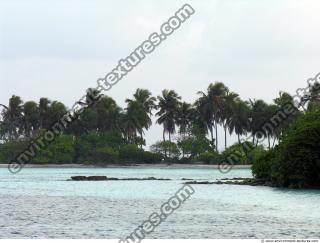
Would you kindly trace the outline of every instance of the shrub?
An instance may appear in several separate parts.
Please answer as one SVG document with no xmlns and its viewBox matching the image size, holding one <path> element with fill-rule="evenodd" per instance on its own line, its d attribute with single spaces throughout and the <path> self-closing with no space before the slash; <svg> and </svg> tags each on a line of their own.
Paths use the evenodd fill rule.
<svg viewBox="0 0 320 243">
<path fill-rule="evenodd" d="M 180 157 L 179 163 L 184 164 L 192 163 L 193 161 L 191 158 L 183 157 L 181 159 Z"/>
<path fill-rule="evenodd" d="M 186 155 L 190 157 L 195 157 L 202 153 L 211 151 L 212 149 L 210 142 L 205 136 L 206 135 L 200 136 L 201 135 L 197 136 L 193 136 L 183 137 L 179 139 L 177 145 L 178 147 L 181 151 L 184 157 L 184 155 Z"/>
<path fill-rule="evenodd" d="M 156 163 L 161 162 L 163 158 L 161 154 L 157 153 L 153 153 L 149 151 L 144 151 L 143 154 L 143 162 L 148 163 Z"/>
<path fill-rule="evenodd" d="M 215 152 L 203 152 L 205 153 L 201 153 L 196 159 L 197 160 L 205 163 L 212 164 L 216 164 L 220 163 L 222 158 L 221 159 L 221 155 Z"/>
<path fill-rule="evenodd" d="M 274 169 L 272 176 L 276 179 L 278 183 L 284 186 L 287 186 L 293 183 L 301 182 L 307 185 L 316 186 L 314 185 L 320 186 L 320 111 L 312 113 L 308 113 L 304 116 L 300 117 L 293 125 L 291 128 L 286 131 L 279 146 L 279 150 L 277 154 L 277 161 L 275 162 Z"/>
<path fill-rule="evenodd" d="M 0 144 L 0 163 L 8 163 L 13 160 L 13 159 L 27 148 L 28 144 L 26 141 L 11 141 L 13 142 L 8 142 L 4 144 Z"/>
<path fill-rule="evenodd" d="M 92 157 L 93 163 L 115 163 L 119 161 L 119 152 L 110 147 L 100 147 L 92 152 Z"/>
<path fill-rule="evenodd" d="M 262 153 L 254 160 L 252 170 L 256 178 L 267 178 L 272 180 L 274 184 L 286 187 L 320 187 L 320 111 L 306 113 L 306 114 L 299 117 L 284 133 L 278 146 L 271 150 Z"/>
<path fill-rule="evenodd" d="M 252 164 L 257 160 L 260 155 L 264 154 L 265 150 L 266 151 L 263 147 L 264 146 L 258 146 L 256 147 L 251 150 L 247 152 L 246 157 L 246 161 L 248 164 Z"/>
<path fill-rule="evenodd" d="M 125 162 L 139 162 L 141 163 L 143 159 L 143 150 L 139 148 L 138 147 L 136 144 L 128 144 L 121 147 L 119 153 L 120 159 Z"/>
<path fill-rule="evenodd" d="M 254 158 L 252 161 L 253 163 L 251 169 L 252 167 L 252 173 L 256 178 L 271 179 L 272 163 L 274 161 L 275 157 L 275 151 L 272 149 L 268 151 L 256 151 L 256 153 Z"/>
<path fill-rule="evenodd" d="M 177 146 L 174 142 L 166 141 L 156 142 L 158 143 L 151 145 L 151 151 L 154 153 L 160 154 L 164 157 L 166 161 L 173 160 L 171 161 L 177 162 L 179 159 L 180 152 Z"/>
<path fill-rule="evenodd" d="M 32 161 L 32 162 L 41 163 L 71 163 L 74 161 L 75 155 L 74 144 L 73 137 L 70 135 L 60 135 L 56 137 L 54 141 L 45 148 L 41 149 L 39 153 L 37 155 Z"/>
</svg>

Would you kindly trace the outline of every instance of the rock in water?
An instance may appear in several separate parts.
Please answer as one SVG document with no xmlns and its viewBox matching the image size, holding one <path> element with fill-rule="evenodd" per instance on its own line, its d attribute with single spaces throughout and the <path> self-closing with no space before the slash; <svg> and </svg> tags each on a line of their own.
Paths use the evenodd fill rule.
<svg viewBox="0 0 320 243">
<path fill-rule="evenodd" d="M 72 176 L 71 179 L 75 181 L 96 181 L 107 180 L 107 177 L 105 176 Z"/>
<path fill-rule="evenodd" d="M 85 176 L 72 176 L 71 179 L 77 181 L 82 181 L 87 180 L 87 177 Z"/>
<path fill-rule="evenodd" d="M 88 175 L 87 180 L 92 181 L 108 180 L 107 179 L 107 177 L 105 176 L 89 176 Z"/>
</svg>

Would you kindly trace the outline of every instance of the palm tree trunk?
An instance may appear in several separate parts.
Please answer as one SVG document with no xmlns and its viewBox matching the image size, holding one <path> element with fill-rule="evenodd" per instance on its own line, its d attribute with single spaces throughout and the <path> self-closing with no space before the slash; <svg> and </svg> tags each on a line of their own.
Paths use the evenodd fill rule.
<svg viewBox="0 0 320 243">
<path fill-rule="evenodd" d="M 240 146 L 241 143 L 240 138 L 240 134 L 237 134 L 238 138 L 238 142 Z"/>
<path fill-rule="evenodd" d="M 141 141 L 140 148 L 142 149 L 143 135 L 141 130 L 140 132 Z"/>
<path fill-rule="evenodd" d="M 274 137 L 273 143 L 272 147 L 274 147 L 276 141 L 276 137 Z"/>
<path fill-rule="evenodd" d="M 270 149 L 271 148 L 270 139 L 270 135 L 268 133 L 267 137 L 268 135 L 268 148 Z"/>
<path fill-rule="evenodd" d="M 216 141 L 216 150 L 218 153 L 218 129 L 217 124 L 216 122 L 215 127 Z"/>
<path fill-rule="evenodd" d="M 227 147 L 227 135 L 226 124 L 224 124 L 224 131 L 225 135 L 224 133 L 225 137 L 225 150 Z"/>
<path fill-rule="evenodd" d="M 165 128 L 163 131 L 163 141 L 165 144 L 166 139 L 165 138 Z M 165 154 L 165 158 L 167 158 L 167 153 L 166 146 L 164 146 Z"/>
<path fill-rule="evenodd" d="M 214 141 L 213 132 L 213 128 L 211 124 L 209 128 L 209 129 L 211 137 L 211 143 L 212 149 L 214 146 Z"/>
</svg>

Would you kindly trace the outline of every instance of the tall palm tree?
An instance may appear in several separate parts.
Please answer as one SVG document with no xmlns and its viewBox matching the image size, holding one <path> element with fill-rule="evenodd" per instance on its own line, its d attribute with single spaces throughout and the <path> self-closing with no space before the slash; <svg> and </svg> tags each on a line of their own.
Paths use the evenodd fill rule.
<svg viewBox="0 0 320 243">
<path fill-rule="evenodd" d="M 199 100 L 199 104 L 204 113 L 203 114 L 211 134 L 211 140 L 213 143 L 213 127 L 215 130 L 215 145 L 217 152 L 218 150 L 218 125 L 221 121 L 221 115 L 223 108 L 223 99 L 225 95 L 229 92 L 228 88 L 221 82 L 214 82 L 216 83 L 211 83 L 207 89 L 207 93 L 200 91 L 197 93 L 201 95 L 201 96 Z"/>
<path fill-rule="evenodd" d="M 236 99 L 236 100 L 232 106 L 232 114 L 229 119 L 228 124 L 230 134 L 232 134 L 234 130 L 238 138 L 238 143 L 240 144 L 241 143 L 240 138 L 241 135 L 246 135 L 249 130 L 250 121 L 249 120 L 250 109 L 249 108 L 248 103 L 239 99 Z"/>
<path fill-rule="evenodd" d="M 300 111 L 297 109 L 295 113 L 289 116 L 284 120 L 275 128 L 273 132 L 274 138 L 273 145 L 274 145 L 276 140 L 280 138 L 283 131 L 288 128 L 297 117 L 299 115 Z M 273 100 L 275 105 L 277 106 L 278 110 L 282 110 L 287 108 L 285 107 L 289 104 L 293 106 L 294 106 L 294 100 L 292 96 L 286 92 L 279 92 L 279 93 L 278 97 Z M 304 100 L 301 101 L 304 102 Z"/>
<path fill-rule="evenodd" d="M 224 130 L 225 144 L 225 150 L 227 147 L 227 131 L 228 125 L 232 116 L 233 111 L 232 109 L 235 103 L 237 98 L 238 98 L 238 94 L 231 92 L 226 92 L 226 93 L 223 97 L 222 101 L 222 105 L 219 116 Z"/>
<path fill-rule="evenodd" d="M 9 100 L 9 104 L 10 105 L 6 106 L 2 104 L 0 105 L 4 108 L 2 112 L 3 121 L 2 124 L 4 130 L 3 132 L 7 134 L 8 134 L 8 139 L 10 140 L 17 139 L 21 134 L 22 136 L 23 128 L 23 102 L 19 96 L 17 96 L 13 95 Z"/>
<path fill-rule="evenodd" d="M 23 119 L 25 134 L 26 137 L 31 137 L 35 131 L 39 128 L 39 111 L 37 103 L 33 101 L 27 101 L 29 102 L 25 102 L 23 106 Z"/>
<path fill-rule="evenodd" d="M 319 110 L 320 108 L 320 84 L 318 81 L 311 86 L 311 84 L 309 84 L 310 94 L 309 96 L 305 98 L 308 103 L 308 110 Z"/>
<path fill-rule="evenodd" d="M 39 106 L 39 128 L 41 129 L 45 128 L 49 128 L 47 123 L 47 118 L 49 115 L 49 109 L 51 102 L 48 98 L 40 98 L 38 108 Z"/>
<path fill-rule="evenodd" d="M 156 102 L 156 98 L 152 96 L 152 94 L 149 90 L 145 89 L 137 89 L 134 95 L 134 99 L 142 105 L 146 113 L 148 113 L 151 117 L 152 113 L 152 110 L 157 107 L 156 106 L 155 104 Z"/>
<path fill-rule="evenodd" d="M 141 138 L 140 146 L 142 147 L 143 140 L 142 137 L 144 127 L 148 128 L 151 124 L 151 120 L 148 115 L 144 112 L 144 108 L 143 107 L 140 103 L 135 100 L 130 100 L 132 101 L 127 101 L 127 106 L 125 109 L 128 121 L 130 121 L 134 126 L 134 137 L 136 138 L 138 133 L 139 135 L 140 133 L 140 140 Z"/>
<path fill-rule="evenodd" d="M 277 137 L 277 132 L 278 134 L 277 127 L 273 127 L 269 126 L 271 127 L 267 127 L 266 134 L 268 141 L 268 146 L 269 150 L 271 147 L 271 143 L 270 141 L 272 137 L 275 138 Z M 271 104 L 266 107 L 266 120 L 271 118 L 279 109 L 277 105 L 273 104 Z M 280 122 L 283 123 L 283 122 L 284 121 Z M 280 125 L 281 127 L 281 124 Z"/>
<path fill-rule="evenodd" d="M 165 135 L 167 132 L 169 136 L 169 140 L 171 143 L 171 133 L 172 135 L 175 131 L 175 127 L 177 118 L 177 113 L 179 109 L 179 106 L 181 98 L 174 90 L 163 90 L 162 92 L 162 96 L 158 96 L 157 99 L 158 99 L 158 103 L 157 107 L 159 110 L 156 114 L 159 118 L 157 119 L 157 123 L 163 125 L 163 140 L 165 143 Z M 166 150 L 165 153 L 166 155 Z"/>
<path fill-rule="evenodd" d="M 46 118 L 47 118 L 48 125 L 51 126 L 61 118 L 67 111 L 67 109 L 65 105 L 61 102 L 57 101 L 53 101 L 50 105 L 49 107 L 48 114 Z"/>
<path fill-rule="evenodd" d="M 256 132 L 260 131 L 263 133 L 262 128 L 265 122 L 268 118 L 267 114 L 268 104 L 266 104 L 263 100 L 259 99 L 260 100 L 251 99 L 249 100 L 250 108 L 250 130 L 252 134 L 253 140 L 252 139 L 253 144 L 257 145 L 258 143 L 259 137 L 255 137 L 259 134 Z M 268 134 L 262 134 L 265 136 Z"/>
<path fill-rule="evenodd" d="M 121 109 L 117 104 L 115 100 L 110 97 L 106 96 L 102 96 L 96 103 L 93 107 L 88 109 L 94 109 L 95 111 L 97 122 L 96 120 L 97 128 L 100 132 L 101 131 L 119 130 L 120 126 L 119 121 L 120 117 Z"/>
<path fill-rule="evenodd" d="M 211 140 L 211 144 L 212 148 L 215 148 L 215 141 L 213 133 L 214 122 L 213 117 L 214 112 L 213 109 L 212 103 L 211 103 L 209 98 L 208 98 L 207 94 L 203 93 L 202 92 L 202 96 L 196 100 L 195 104 L 197 112 L 197 121 L 201 121 L 200 124 L 202 123 L 204 124 L 206 129 L 208 129 L 210 134 Z"/>
<path fill-rule="evenodd" d="M 179 107 L 177 117 L 176 122 L 179 127 L 179 132 L 185 137 L 187 130 L 187 128 L 190 124 L 194 118 L 194 114 L 192 109 L 192 105 L 188 103 L 184 102 L 182 102 Z"/>
<path fill-rule="evenodd" d="M 155 107 L 156 98 L 152 96 L 151 92 L 149 90 L 145 89 L 137 89 L 134 95 L 134 99 L 126 99 L 127 106 L 127 110 L 128 114 L 134 115 L 136 117 L 134 119 L 136 124 L 136 128 L 140 135 L 141 141 L 143 141 L 143 137 L 144 129 L 148 130 L 149 128 L 152 124 L 151 115 L 152 117 L 152 111 Z M 142 148 L 142 143 L 140 145 Z"/>
<path fill-rule="evenodd" d="M 120 128 L 124 136 L 125 140 L 129 143 L 133 143 L 135 140 L 136 135 L 137 131 L 137 126 L 138 128 L 137 122 L 135 119 L 135 114 L 134 116 L 131 112 L 131 110 L 126 110 L 126 112 L 121 113 L 120 118 Z"/>
</svg>

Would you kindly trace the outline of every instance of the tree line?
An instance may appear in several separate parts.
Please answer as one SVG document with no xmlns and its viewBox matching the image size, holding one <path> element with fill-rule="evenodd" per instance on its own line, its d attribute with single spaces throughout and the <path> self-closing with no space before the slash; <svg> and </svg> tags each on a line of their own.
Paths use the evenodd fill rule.
<svg viewBox="0 0 320 243">
<path fill-rule="evenodd" d="M 199 91 L 197 99 L 192 103 L 184 102 L 176 91 L 164 89 L 160 95 L 155 97 L 148 89 L 137 89 L 131 98 L 125 99 L 126 107 L 120 107 L 112 97 L 101 94 L 99 100 L 84 111 L 66 130 L 65 134 L 75 139 L 90 134 L 116 134 L 123 144 L 133 144 L 141 149 L 145 144 L 144 134 L 152 125 L 152 116 L 157 117 L 156 122 L 164 127 L 162 140 L 150 147 L 153 153 L 161 154 L 165 158 L 179 157 L 186 158 L 196 157 L 204 153 L 218 153 L 218 146 L 219 142 L 218 131 L 219 125 L 224 131 L 224 149 L 228 148 L 228 136 L 234 133 L 237 135 L 239 144 L 242 136 L 252 135 L 252 144 L 257 147 L 258 141 L 255 134 L 271 116 L 289 102 L 293 102 L 292 96 L 285 92 L 280 92 L 270 105 L 261 99 L 255 99 L 243 100 L 237 93 L 230 91 L 228 87 L 221 82 L 210 83 L 206 91 Z M 8 104 L 1 104 L 0 137 L 3 143 L 28 141 L 41 132 L 48 129 L 62 116 L 67 112 L 67 107 L 62 102 L 52 101 L 47 98 L 42 98 L 38 101 L 23 101 L 20 96 L 13 95 L 9 100 Z M 267 139 L 269 148 L 273 147 L 280 138 L 284 130 L 295 120 L 294 116 L 273 130 L 264 131 Z M 87 100 L 92 96 L 96 96 L 98 91 L 94 89 L 87 89 Z M 178 135 L 175 142 L 172 138 L 172 135 Z"/>
</svg>

